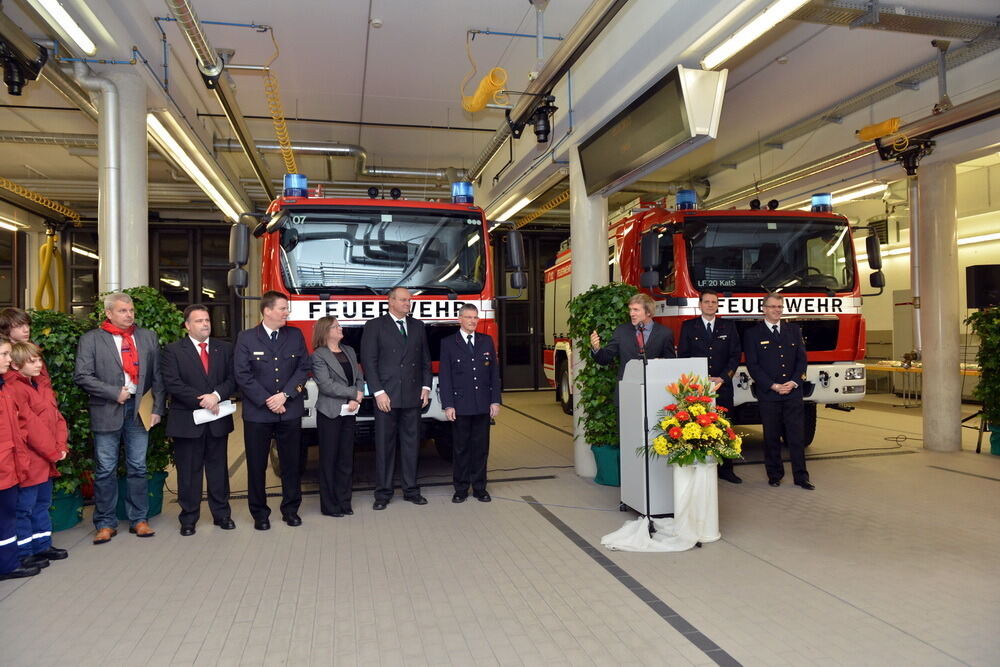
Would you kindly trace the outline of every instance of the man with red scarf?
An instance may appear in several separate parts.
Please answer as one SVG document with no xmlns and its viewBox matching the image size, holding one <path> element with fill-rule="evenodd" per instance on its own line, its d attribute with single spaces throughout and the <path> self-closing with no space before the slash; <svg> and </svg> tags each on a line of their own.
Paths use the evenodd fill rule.
<svg viewBox="0 0 1000 667">
<path fill-rule="evenodd" d="M 106 319 L 100 327 L 84 334 L 79 341 L 74 378 L 76 383 L 89 394 L 89 409 L 94 436 L 95 466 L 94 484 L 95 504 L 93 519 L 96 530 L 94 544 L 107 543 L 118 533 L 116 512 L 118 489 L 116 475 L 120 445 L 124 440 L 127 477 L 126 507 L 131 533 L 141 537 L 151 537 L 155 534 L 148 522 L 148 490 L 146 460 L 149 428 L 158 424 L 165 411 L 165 390 L 160 373 L 160 346 L 155 332 L 134 326 L 134 307 L 130 295 L 114 292 L 104 299 Z M 153 408 L 149 426 L 143 424 L 137 409 L 142 398 L 151 389 L 153 394 Z"/>
</svg>

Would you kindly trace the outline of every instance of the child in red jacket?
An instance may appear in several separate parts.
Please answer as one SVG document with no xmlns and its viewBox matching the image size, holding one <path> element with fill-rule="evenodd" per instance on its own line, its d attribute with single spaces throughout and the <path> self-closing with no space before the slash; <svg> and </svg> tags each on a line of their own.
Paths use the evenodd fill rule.
<svg viewBox="0 0 1000 667">
<path fill-rule="evenodd" d="M 2 375 L 8 371 L 11 359 L 11 342 L 5 338 L 0 338 L 0 580 L 32 576 L 39 573 L 40 568 L 36 566 L 24 566 L 19 563 L 17 546 L 16 523 L 16 510 L 19 477 L 16 459 L 16 448 L 24 436 L 18 421 L 17 411 L 12 391 L 7 387 Z"/>
<path fill-rule="evenodd" d="M 67 428 L 65 420 L 59 411 L 55 395 L 50 385 L 38 381 L 43 365 L 40 347 L 30 342 L 15 342 L 11 351 L 11 368 L 4 376 L 6 388 L 11 391 L 18 410 L 18 420 L 25 437 L 16 450 L 19 478 L 19 488 L 16 505 L 18 558 L 23 566 L 47 567 L 50 560 L 63 560 L 69 555 L 66 550 L 53 547 L 51 541 L 51 521 L 49 510 L 52 500 L 52 478 L 59 475 L 54 464 L 67 456 Z"/>
</svg>

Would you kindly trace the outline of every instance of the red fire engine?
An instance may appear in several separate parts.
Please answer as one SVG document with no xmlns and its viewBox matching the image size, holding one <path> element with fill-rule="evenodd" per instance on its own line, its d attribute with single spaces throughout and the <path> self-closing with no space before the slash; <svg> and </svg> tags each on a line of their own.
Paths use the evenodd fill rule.
<svg viewBox="0 0 1000 667">
<path fill-rule="evenodd" d="M 806 442 L 814 438 L 817 404 L 844 407 L 865 397 L 865 325 L 861 310 L 862 296 L 851 228 L 847 219 L 830 211 L 828 194 L 808 211 L 776 211 L 776 201 L 764 210 L 758 205 L 750 210 L 694 210 L 693 191 L 680 191 L 677 211 L 656 205 L 640 209 L 612 222 L 609 228 L 609 278 L 642 287 L 656 302 L 655 320 L 672 329 L 677 340 L 683 320 L 699 316 L 698 291 L 711 288 L 720 293 L 719 316 L 734 319 L 740 332 L 761 320 L 763 297 L 774 290 L 786 295 L 784 317 L 802 327 L 808 354 L 806 422 Z M 570 369 L 574 352 L 566 332 L 572 262 L 569 249 L 563 249 L 545 273 L 545 374 L 565 412 L 572 409 Z M 735 422 L 742 424 L 760 423 L 752 382 L 744 365 L 735 374 Z M 877 238 L 868 236 L 868 255 L 871 268 L 880 269 Z M 879 271 L 871 276 L 871 285 L 881 288 L 884 278 Z"/>
</svg>

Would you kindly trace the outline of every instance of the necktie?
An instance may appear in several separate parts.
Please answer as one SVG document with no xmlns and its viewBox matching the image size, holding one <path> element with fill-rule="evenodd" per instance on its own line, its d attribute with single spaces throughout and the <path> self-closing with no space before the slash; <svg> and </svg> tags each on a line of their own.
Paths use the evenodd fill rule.
<svg viewBox="0 0 1000 667">
<path fill-rule="evenodd" d="M 275 330 L 270 333 L 270 339 L 273 343 L 277 340 L 278 334 L 278 332 L 279 331 Z"/>
<path fill-rule="evenodd" d="M 712 333 L 712 323 L 710 322 L 706 322 L 706 328 L 708 336 L 711 337 Z"/>
<path fill-rule="evenodd" d="M 774 335 L 777 336 L 779 335 L 779 329 L 778 325 L 772 325 L 772 330 Z"/>
<path fill-rule="evenodd" d="M 400 331 L 404 339 L 408 338 L 407 337 L 407 333 L 403 320 L 397 320 L 397 323 Z"/>
<path fill-rule="evenodd" d="M 467 342 L 469 350 L 470 353 L 474 354 L 474 349 L 473 338 L 471 334 L 467 334 Z"/>
<path fill-rule="evenodd" d="M 637 325 L 636 330 L 637 344 L 640 351 L 644 349 L 645 341 L 643 333 L 644 330 L 643 325 Z"/>
<path fill-rule="evenodd" d="M 202 342 L 198 344 L 200 348 L 200 357 L 204 370 L 207 374 L 209 370 L 209 359 L 207 351 L 207 342 Z"/>
</svg>

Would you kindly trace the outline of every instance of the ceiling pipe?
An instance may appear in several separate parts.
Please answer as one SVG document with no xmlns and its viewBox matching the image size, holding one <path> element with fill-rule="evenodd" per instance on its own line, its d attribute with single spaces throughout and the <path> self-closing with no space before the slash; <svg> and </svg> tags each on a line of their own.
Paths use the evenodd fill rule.
<svg viewBox="0 0 1000 667">
<path fill-rule="evenodd" d="M 523 95 L 519 95 L 510 114 L 510 121 L 516 125 L 527 122 L 528 116 L 535 110 L 541 95 L 546 94 L 580 56 L 609 22 L 625 4 L 626 0 L 594 0 L 542 68 L 537 78 L 529 83 Z M 497 130 L 468 172 L 468 180 L 478 180 L 487 166 L 511 134 L 510 124 L 505 122 Z"/>
<path fill-rule="evenodd" d="M 806 178 L 876 154 L 877 150 L 874 143 L 866 143 L 828 155 L 793 169 L 760 181 L 703 203 L 706 209 L 718 209 L 730 206 L 750 197 L 756 197 L 769 190 L 774 190 L 802 180 Z M 995 91 L 958 105 L 944 112 L 924 117 L 899 128 L 897 135 L 906 136 L 911 142 L 918 138 L 926 139 L 1000 113 L 1000 91 Z"/>
<path fill-rule="evenodd" d="M 43 79 L 68 100 L 70 104 L 78 108 L 96 122 L 98 114 L 97 107 L 91 100 L 87 92 L 76 83 L 70 75 L 60 69 L 57 64 L 50 58 L 41 69 L 39 78 Z M 34 42 L 4 13 L 0 11 L 0 34 L 19 55 L 26 60 L 34 60 L 37 56 L 39 46 Z M 31 13 L 37 15 L 30 7 L 21 7 Z"/>
<path fill-rule="evenodd" d="M 235 92 L 235 84 L 229 76 L 224 74 L 224 62 L 210 45 L 193 8 L 188 0 L 166 0 L 166 5 L 177 22 L 196 56 L 198 68 L 208 88 L 215 93 L 231 126 L 234 133 L 250 163 L 252 168 L 268 199 L 275 199 L 276 193 L 264 159 L 256 149 L 253 138 L 237 102 Z"/>
</svg>

